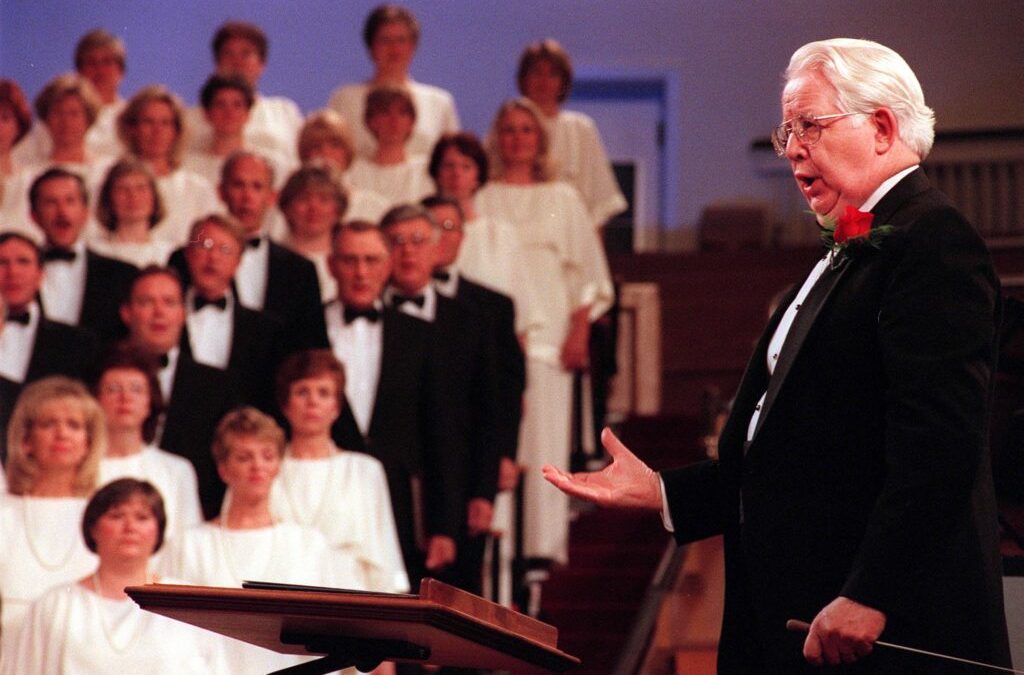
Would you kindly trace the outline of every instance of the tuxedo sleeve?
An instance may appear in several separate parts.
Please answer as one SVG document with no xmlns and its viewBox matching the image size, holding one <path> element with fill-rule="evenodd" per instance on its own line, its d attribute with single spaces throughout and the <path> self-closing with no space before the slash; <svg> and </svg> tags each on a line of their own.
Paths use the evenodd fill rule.
<svg viewBox="0 0 1024 675">
<path fill-rule="evenodd" d="M 724 533 L 726 526 L 721 467 L 717 461 L 706 460 L 680 468 L 666 471 L 660 474 L 665 490 L 664 496 L 673 526 L 673 536 L 680 545 Z"/>
<path fill-rule="evenodd" d="M 962 539 L 964 524 L 973 518 L 972 505 L 987 480 L 987 419 L 998 296 L 997 284 L 987 251 L 968 223 L 950 206 L 934 206 L 915 216 L 904 233 L 898 231 L 900 250 L 881 301 L 877 332 L 887 390 L 881 393 L 885 400 L 884 439 L 885 475 L 871 511 L 861 545 L 841 594 L 891 615 L 898 613 L 932 576 L 930 571 L 952 567 L 968 547 Z"/>
</svg>

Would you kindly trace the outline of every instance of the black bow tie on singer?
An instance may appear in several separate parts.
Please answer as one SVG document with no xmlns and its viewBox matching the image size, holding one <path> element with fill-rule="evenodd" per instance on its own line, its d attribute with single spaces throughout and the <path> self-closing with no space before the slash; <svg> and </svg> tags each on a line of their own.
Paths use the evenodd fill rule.
<svg viewBox="0 0 1024 675">
<path fill-rule="evenodd" d="M 377 322 L 380 318 L 380 311 L 373 307 L 367 308 L 358 308 L 345 306 L 343 309 L 343 320 L 346 325 L 351 323 L 358 318 L 363 318 L 372 323 Z"/>
<path fill-rule="evenodd" d="M 73 262 L 77 257 L 77 252 L 68 249 L 56 247 L 46 248 L 43 253 L 43 261 L 46 262 L 58 260 L 69 262 Z"/>
<path fill-rule="evenodd" d="M 425 300 L 425 295 L 407 296 L 398 294 L 394 294 L 392 298 L 393 305 L 397 307 L 404 303 L 411 303 L 421 308 L 424 306 Z"/>
<path fill-rule="evenodd" d="M 30 315 L 28 311 L 16 313 L 9 313 L 6 317 L 6 322 L 13 323 L 18 323 L 25 326 L 29 325 Z"/>
<path fill-rule="evenodd" d="M 450 281 L 452 274 L 446 270 L 439 269 L 432 272 L 432 278 L 439 281 L 444 282 Z"/>
<path fill-rule="evenodd" d="M 194 309 L 197 312 L 207 306 L 210 306 L 220 310 L 225 310 L 227 306 L 227 300 L 225 296 L 214 300 L 209 300 L 197 295 L 194 299 L 193 303 Z"/>
</svg>

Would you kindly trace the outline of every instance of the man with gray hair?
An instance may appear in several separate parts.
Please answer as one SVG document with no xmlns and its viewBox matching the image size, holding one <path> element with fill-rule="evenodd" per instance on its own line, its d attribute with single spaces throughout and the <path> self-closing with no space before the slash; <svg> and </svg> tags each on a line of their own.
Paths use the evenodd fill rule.
<svg viewBox="0 0 1024 675">
<path fill-rule="evenodd" d="M 600 473 L 573 475 L 545 466 L 545 477 L 565 491 L 603 504 L 658 509 L 680 543 L 720 534 L 725 536 L 727 584 L 719 660 L 719 673 L 821 673 L 815 666 L 844 664 L 843 673 L 971 673 L 963 663 L 875 646 L 878 639 L 1003 667 L 1010 666 L 987 431 L 1000 291 L 985 245 L 945 196 L 931 187 L 920 166 L 933 141 L 933 115 L 908 64 L 888 47 L 862 40 L 836 39 L 804 45 L 791 58 L 782 95 L 782 122 L 771 134 L 776 151 L 789 161 L 795 181 L 824 230 L 828 251 L 800 288 L 791 292 L 771 318 L 749 364 L 719 443 L 719 459 L 656 475 L 606 430 L 602 438 L 615 461 Z M 786 631 L 789 619 L 810 622 L 807 636 Z"/>
</svg>

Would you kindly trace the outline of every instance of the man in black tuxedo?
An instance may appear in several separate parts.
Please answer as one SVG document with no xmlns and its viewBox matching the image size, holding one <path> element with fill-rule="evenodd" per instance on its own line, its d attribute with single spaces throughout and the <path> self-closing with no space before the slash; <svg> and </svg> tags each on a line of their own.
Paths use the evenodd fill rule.
<svg viewBox="0 0 1024 675">
<path fill-rule="evenodd" d="M 20 234 L 9 232 L 0 235 L 0 458 L 5 457 L 6 441 L 6 428 L 17 398 L 25 384 L 46 376 L 59 374 L 85 380 L 95 358 L 96 344 L 90 332 L 47 319 L 42 313 L 36 300 L 43 277 L 42 254 L 35 242 Z"/>
<path fill-rule="evenodd" d="M 433 273 L 435 289 L 440 295 L 470 307 L 483 319 L 494 354 L 494 393 L 498 398 L 494 407 L 495 417 L 489 424 L 486 436 L 478 436 L 479 450 L 472 453 L 468 483 L 467 532 L 474 553 L 482 559 L 483 537 L 491 528 L 494 498 L 497 490 L 514 489 L 517 476 L 515 463 L 522 409 L 522 397 L 525 386 L 525 362 L 520 342 L 515 332 L 515 310 L 513 302 L 508 296 L 481 285 L 463 275 L 456 264 L 463 237 L 464 216 L 458 201 L 446 197 L 432 196 L 422 202 L 439 228 L 440 232 L 436 250 L 437 257 Z M 459 559 L 474 566 L 464 568 L 463 577 L 477 581 L 472 590 L 479 589 L 479 567 L 465 554 Z M 499 460 L 498 467 L 492 466 L 495 458 Z"/>
<path fill-rule="evenodd" d="M 781 302 L 756 348 L 719 441 L 720 458 L 656 476 L 606 430 L 604 441 L 616 460 L 601 473 L 572 476 L 546 466 L 545 475 L 563 490 L 603 503 L 662 509 L 680 543 L 724 532 L 727 582 L 719 662 L 721 673 L 783 673 L 822 672 L 810 664 L 851 664 L 842 673 L 967 673 L 962 664 L 872 646 L 878 639 L 1005 667 L 1010 665 L 1001 587 L 1001 570 L 987 434 L 999 299 L 998 283 L 985 246 L 960 213 L 931 185 L 918 165 L 932 146 L 933 117 L 911 68 L 894 51 L 872 42 L 842 39 L 808 44 L 792 55 L 782 96 L 783 122 L 772 134 L 776 150 L 789 161 L 796 183 L 834 244 L 800 289 Z M 811 621 L 807 637 L 786 632 L 787 619 Z"/>
<path fill-rule="evenodd" d="M 88 329 L 104 344 L 124 335 L 124 328 L 118 317 L 118 307 L 136 271 L 133 265 L 97 254 L 86 247 L 82 234 L 88 219 L 88 195 L 84 181 L 78 174 L 56 166 L 46 171 L 35 180 L 30 189 L 31 215 L 45 237 L 43 256 L 46 273 L 40 292 L 43 312 L 49 319 Z"/>
<path fill-rule="evenodd" d="M 385 469 L 403 556 L 413 587 L 427 570 L 441 570 L 455 560 L 458 523 L 432 518 L 426 506 L 428 493 L 448 486 L 424 485 L 424 467 L 434 462 L 448 462 L 445 413 L 430 359 L 430 328 L 427 324 L 381 304 L 380 296 L 391 270 L 389 244 L 375 225 L 357 221 L 337 226 L 332 236 L 331 273 L 338 282 L 339 299 L 324 306 L 324 316 L 331 348 L 346 369 L 345 404 L 332 432 L 335 442 L 343 448 L 365 452 L 379 459 Z"/>
<path fill-rule="evenodd" d="M 319 284 L 315 266 L 310 260 L 270 240 L 266 233 L 266 222 L 277 197 L 273 184 L 273 169 L 266 158 L 254 152 L 241 151 L 229 156 L 223 167 L 219 193 L 229 212 L 244 228 L 246 244 L 232 284 L 234 294 L 242 306 L 255 311 L 268 313 L 288 328 L 286 339 L 289 351 L 328 347 L 323 341 L 325 333 Z M 188 285 L 190 278 L 185 258 L 185 249 L 180 249 L 171 256 L 170 265 L 179 270 Z"/>
<path fill-rule="evenodd" d="M 161 366 L 157 374 L 166 407 L 154 442 L 159 447 L 189 459 L 196 470 L 204 517 L 211 518 L 219 512 L 225 488 L 219 477 L 210 450 L 213 434 L 219 420 L 226 412 L 239 403 L 224 371 L 199 363 L 193 358 L 185 325 L 185 310 L 183 286 L 179 276 L 170 268 L 148 267 L 139 272 L 121 309 L 121 317 L 129 330 L 128 342 L 136 349 L 158 360 Z"/>
<path fill-rule="evenodd" d="M 197 221 L 191 229 L 189 244 L 184 253 L 191 283 L 185 294 L 186 322 L 192 356 L 197 362 L 226 372 L 237 399 L 243 403 L 256 406 L 269 413 L 275 409 L 273 393 L 273 377 L 281 357 L 282 327 L 272 316 L 251 310 L 240 304 L 232 286 L 232 280 L 239 266 L 246 239 L 241 225 L 231 217 L 213 213 Z"/>
</svg>

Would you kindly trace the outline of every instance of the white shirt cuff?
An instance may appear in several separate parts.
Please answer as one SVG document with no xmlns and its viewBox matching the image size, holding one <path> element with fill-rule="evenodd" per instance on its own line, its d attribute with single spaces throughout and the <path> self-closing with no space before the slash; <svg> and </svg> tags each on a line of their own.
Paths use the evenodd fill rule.
<svg viewBox="0 0 1024 675">
<path fill-rule="evenodd" d="M 661 490 L 661 499 L 662 503 L 661 516 L 663 525 L 668 532 L 674 532 L 674 525 L 668 505 L 665 486 L 663 478 L 659 476 L 659 482 Z"/>
</svg>

